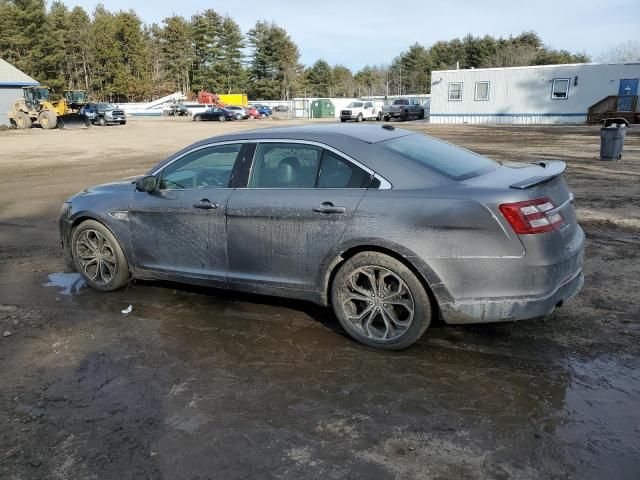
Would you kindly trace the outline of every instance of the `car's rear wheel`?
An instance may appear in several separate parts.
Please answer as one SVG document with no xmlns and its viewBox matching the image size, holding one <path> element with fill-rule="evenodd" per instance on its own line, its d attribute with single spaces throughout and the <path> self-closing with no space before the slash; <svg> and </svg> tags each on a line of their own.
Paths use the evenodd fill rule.
<svg viewBox="0 0 640 480">
<path fill-rule="evenodd" d="M 100 116 L 99 118 L 98 116 L 98 125 L 102 127 L 106 126 L 107 124 L 106 118 L 104 116 Z"/>
<path fill-rule="evenodd" d="M 193 120 L 196 121 L 201 121 L 201 116 L 197 115 L 193 117 Z"/>
<path fill-rule="evenodd" d="M 118 241 L 108 228 L 95 220 L 87 220 L 73 230 L 71 244 L 74 264 L 87 283 L 94 289 L 105 291 L 112 291 L 120 288 L 128 283 L 129 277 L 128 265 Z"/>
<path fill-rule="evenodd" d="M 422 284 L 416 276 L 406 265 L 392 257 L 378 252 L 362 252 L 349 259 L 341 266 L 334 279 L 331 291 L 331 300 L 334 311 L 343 328 L 356 340 L 368 346 L 385 349 L 396 350 L 408 347 L 421 337 L 430 324 L 432 311 L 430 299 Z"/>
<path fill-rule="evenodd" d="M 357 118 L 356 119 L 357 122 L 361 122 L 363 121 L 363 117 L 362 114 L 358 114 Z"/>
<path fill-rule="evenodd" d="M 222 115 L 218 117 L 219 121 L 222 122 L 226 121 L 226 119 L 224 115 Z"/>
<path fill-rule="evenodd" d="M 409 115 L 408 111 L 404 110 L 401 116 L 401 120 L 403 121 L 407 121 L 409 116 Z"/>
</svg>

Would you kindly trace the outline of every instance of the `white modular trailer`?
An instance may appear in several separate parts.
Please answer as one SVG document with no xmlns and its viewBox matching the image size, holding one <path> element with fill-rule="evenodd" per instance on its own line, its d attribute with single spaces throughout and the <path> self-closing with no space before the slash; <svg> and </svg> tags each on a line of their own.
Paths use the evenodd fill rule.
<svg viewBox="0 0 640 480">
<path fill-rule="evenodd" d="M 638 80 L 640 76 L 640 62 L 621 64 L 575 64 L 437 71 L 432 71 L 430 122 L 436 123 L 544 124 L 571 123 L 575 124 L 586 123 L 588 108 L 609 95 L 638 95 Z"/>
<path fill-rule="evenodd" d="M 26 86 L 36 86 L 40 84 L 37 81 L 4 60 L 0 58 L 0 125 L 10 126 L 10 122 L 8 113 L 12 108 L 13 103 L 17 100 L 23 98 L 22 88 Z"/>
</svg>

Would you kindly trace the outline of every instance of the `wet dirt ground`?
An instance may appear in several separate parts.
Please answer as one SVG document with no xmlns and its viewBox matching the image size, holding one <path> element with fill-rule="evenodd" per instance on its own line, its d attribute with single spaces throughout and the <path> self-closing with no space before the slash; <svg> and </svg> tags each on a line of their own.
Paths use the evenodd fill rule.
<svg viewBox="0 0 640 480">
<path fill-rule="evenodd" d="M 136 120 L 124 127 L 93 128 L 87 131 L 0 131 L 0 438 L 0 479 L 453 479 L 640 479 L 640 135 L 630 130 L 622 161 L 607 163 L 597 160 L 599 140 L 596 127 L 513 127 L 437 126 L 414 122 L 406 125 L 501 160 L 563 159 L 569 166 L 567 178 L 577 198 L 576 209 L 588 239 L 585 266 L 586 282 L 581 294 L 546 320 L 480 326 L 433 325 L 419 343 L 403 352 L 381 352 L 363 347 L 347 338 L 329 311 L 306 303 L 162 283 L 138 283 L 108 295 L 87 289 L 76 274 L 66 272 L 58 245 L 57 212 L 64 199 L 89 185 L 141 173 L 168 154 L 196 140 L 230 130 L 294 123 L 273 121 L 196 124 L 180 120 Z M 131 314 L 120 313 L 131 304 Z"/>
</svg>

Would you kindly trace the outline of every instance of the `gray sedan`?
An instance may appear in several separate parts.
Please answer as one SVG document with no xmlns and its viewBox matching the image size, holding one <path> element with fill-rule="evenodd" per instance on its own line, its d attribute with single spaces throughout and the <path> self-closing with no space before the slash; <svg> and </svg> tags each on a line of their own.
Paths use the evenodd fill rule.
<svg viewBox="0 0 640 480">
<path fill-rule="evenodd" d="M 346 332 L 365 345 L 398 350 L 416 342 L 436 316 L 451 324 L 531 319 L 547 315 L 579 291 L 583 282 L 582 266 L 584 238 L 573 208 L 573 198 L 563 178 L 565 163 L 558 161 L 517 164 L 500 163 L 433 138 L 390 126 L 310 125 L 300 127 L 263 129 L 210 138 L 190 146 L 164 160 L 139 179 L 126 179 L 88 189 L 70 198 L 63 207 L 59 225 L 66 262 L 83 275 L 90 287 L 106 291 L 118 289 L 134 278 L 169 280 L 306 300 L 331 307 Z"/>
</svg>

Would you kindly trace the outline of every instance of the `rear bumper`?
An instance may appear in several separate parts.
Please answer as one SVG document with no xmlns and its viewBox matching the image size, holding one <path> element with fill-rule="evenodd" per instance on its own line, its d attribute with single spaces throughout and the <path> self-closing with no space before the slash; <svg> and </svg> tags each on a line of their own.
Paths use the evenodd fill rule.
<svg viewBox="0 0 640 480">
<path fill-rule="evenodd" d="M 584 276 L 581 269 L 575 275 L 549 294 L 543 297 L 532 297 L 495 299 L 472 301 L 453 302 L 442 306 L 443 317 L 448 324 L 484 323 L 522 320 L 545 317 L 551 314 L 555 308 L 576 295 L 582 287 L 584 282 Z"/>
<path fill-rule="evenodd" d="M 584 236 L 580 228 L 578 234 L 571 253 L 559 263 L 547 265 L 543 268 L 539 266 L 532 272 L 523 267 L 518 279 L 512 275 L 513 284 L 522 284 L 522 280 L 532 278 L 528 275 L 533 274 L 541 279 L 545 279 L 552 288 L 529 295 L 524 290 L 522 295 L 484 298 L 453 298 L 448 301 L 439 303 L 444 320 L 450 324 L 482 323 L 524 320 L 549 316 L 556 308 L 576 295 L 581 289 L 584 283 L 584 276 L 582 268 L 585 241 Z"/>
</svg>

